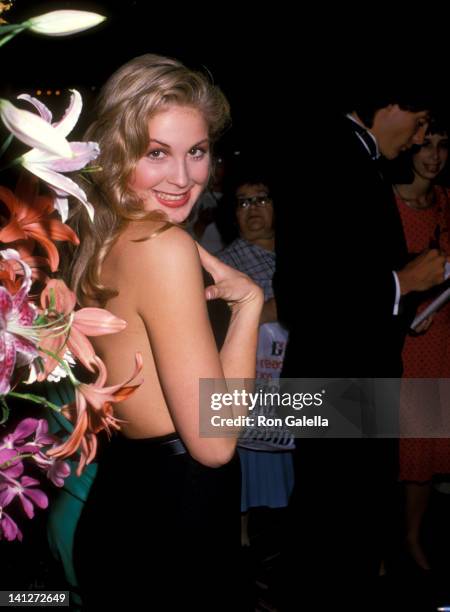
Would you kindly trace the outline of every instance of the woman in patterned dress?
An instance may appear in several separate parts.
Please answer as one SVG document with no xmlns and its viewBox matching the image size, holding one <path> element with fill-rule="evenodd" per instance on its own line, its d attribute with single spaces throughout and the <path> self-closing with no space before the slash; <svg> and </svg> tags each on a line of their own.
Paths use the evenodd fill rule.
<svg viewBox="0 0 450 612">
<path fill-rule="evenodd" d="M 418 253 L 430 248 L 439 248 L 448 254 L 450 250 L 450 190 L 441 184 L 442 174 L 448 160 L 448 127 L 435 120 L 430 123 L 423 146 L 416 147 L 411 151 L 410 160 L 414 178 L 412 182 L 393 185 L 397 204 L 401 217 L 409 252 Z M 400 442 L 400 480 L 405 483 L 405 500 L 406 540 L 407 550 L 416 564 L 423 570 L 430 570 L 430 565 L 421 543 L 420 530 L 430 496 L 433 475 L 450 473 L 450 441 L 446 438 L 423 438 L 403 437 Z M 432 320 L 427 320 L 412 335 L 407 336 L 403 351 L 404 378 L 420 378 L 425 379 L 450 378 L 450 303 L 446 303 L 434 316 Z M 405 386 L 402 398 L 402 418 L 411 423 L 411 418 L 417 424 L 418 415 L 422 414 L 423 426 L 420 431 L 425 431 L 427 415 L 425 410 L 430 407 L 422 402 L 420 411 L 413 407 L 419 402 L 418 394 L 414 390 L 422 387 Z M 444 289 L 442 285 L 422 296 L 419 312 Z M 427 390 L 427 402 L 433 401 Z M 441 402 L 436 395 L 435 400 Z"/>
</svg>

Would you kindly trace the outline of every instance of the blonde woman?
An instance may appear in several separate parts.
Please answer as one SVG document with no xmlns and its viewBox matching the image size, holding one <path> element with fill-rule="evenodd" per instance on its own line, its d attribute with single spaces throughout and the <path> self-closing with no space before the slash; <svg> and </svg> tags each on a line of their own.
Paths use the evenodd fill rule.
<svg viewBox="0 0 450 612">
<path fill-rule="evenodd" d="M 100 143 L 101 155 L 97 162 L 104 170 L 93 174 L 89 197 L 95 208 L 95 219 L 92 225 L 81 210 L 73 221 L 82 240 L 70 267 L 71 284 L 81 303 L 104 306 L 128 323 L 126 331 L 97 340 L 95 348 L 107 367 L 109 384 L 124 379 L 137 352 L 142 353 L 144 382 L 135 394 L 114 409 L 114 416 L 122 420 L 121 433 L 112 440 L 99 462 L 99 471 L 78 525 L 74 549 L 75 566 L 85 606 L 92 610 L 124 605 L 129 609 L 151 608 L 156 601 L 158 610 L 238 610 L 240 522 L 240 474 L 235 452 L 236 438 L 199 436 L 199 379 L 217 379 L 226 392 L 226 379 L 254 377 L 258 324 L 263 302 L 262 290 L 246 276 L 226 266 L 200 248 L 178 224 L 184 222 L 206 186 L 210 174 L 211 147 L 230 118 L 228 104 L 223 94 L 204 77 L 172 59 L 146 54 L 122 66 L 105 84 L 98 103 L 97 117 L 86 136 Z M 206 299 L 225 299 L 231 308 L 231 320 L 223 347 L 218 354 L 207 315 L 201 265 L 211 273 L 215 284 L 206 289 Z M 233 415 L 233 405 L 222 410 L 221 416 Z"/>
</svg>

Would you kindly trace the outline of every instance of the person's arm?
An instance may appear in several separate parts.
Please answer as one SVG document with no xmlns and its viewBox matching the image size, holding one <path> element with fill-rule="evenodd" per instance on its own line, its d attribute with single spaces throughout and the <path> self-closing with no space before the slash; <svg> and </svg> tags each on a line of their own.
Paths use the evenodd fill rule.
<svg viewBox="0 0 450 612">
<path fill-rule="evenodd" d="M 254 378 L 258 326 L 263 293 L 248 277 L 226 266 L 208 254 L 202 256 L 205 267 L 213 276 L 216 284 L 208 289 L 213 297 L 220 297 L 229 301 L 232 311 L 231 323 L 219 357 L 208 318 L 199 255 L 194 241 L 181 229 L 173 227 L 156 239 L 141 243 L 143 249 L 135 249 L 140 282 L 136 283 L 136 303 L 147 330 L 160 382 L 171 417 L 177 430 L 193 457 L 205 465 L 218 466 L 227 462 L 234 453 L 237 439 L 228 437 L 210 438 L 199 436 L 200 411 L 199 378 L 222 379 L 221 392 L 228 392 L 224 378 Z M 221 409 L 221 417 L 233 416 L 233 406 Z"/>
<path fill-rule="evenodd" d="M 215 284 L 206 289 L 207 299 L 224 299 L 229 305 L 232 313 L 227 335 L 223 346 L 220 352 L 220 359 L 226 379 L 237 379 L 254 378 L 256 363 L 256 350 L 258 338 L 258 329 L 260 316 L 263 304 L 263 290 L 245 274 L 225 264 L 210 254 L 201 246 L 197 244 L 202 264 L 213 277 Z M 244 345 L 240 344 L 246 335 L 248 340 Z"/>
<path fill-rule="evenodd" d="M 398 279 L 399 279 L 401 295 L 406 295 L 414 291 L 424 291 L 444 281 L 444 270 L 447 257 L 435 249 L 431 249 L 421 254 L 408 263 L 403 269 L 397 272 Z"/>
</svg>

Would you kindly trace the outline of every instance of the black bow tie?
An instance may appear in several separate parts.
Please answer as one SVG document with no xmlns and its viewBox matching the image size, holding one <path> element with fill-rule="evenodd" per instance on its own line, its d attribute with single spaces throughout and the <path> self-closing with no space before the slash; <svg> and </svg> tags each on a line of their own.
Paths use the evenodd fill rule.
<svg viewBox="0 0 450 612">
<path fill-rule="evenodd" d="M 363 127 L 351 119 L 352 127 L 355 133 L 359 135 L 359 136 L 366 146 L 369 152 L 370 156 L 373 160 L 377 160 L 379 158 L 379 154 L 377 148 L 377 146 L 373 138 L 369 133 L 366 128 Z"/>
</svg>

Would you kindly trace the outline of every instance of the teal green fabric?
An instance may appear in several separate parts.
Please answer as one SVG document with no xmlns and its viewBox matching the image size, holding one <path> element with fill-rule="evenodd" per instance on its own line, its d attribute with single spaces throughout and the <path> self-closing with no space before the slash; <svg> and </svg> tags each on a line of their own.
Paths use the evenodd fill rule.
<svg viewBox="0 0 450 612">
<path fill-rule="evenodd" d="M 50 506 L 47 530 L 49 545 L 53 555 L 62 563 L 67 581 L 72 587 L 77 588 L 77 582 L 73 565 L 72 551 L 76 527 L 85 502 L 96 475 L 97 465 L 93 463 L 87 466 L 79 478 L 75 472 L 78 462 L 68 460 L 71 467 L 71 475 L 66 479 L 63 487 L 58 490 Z M 68 379 L 64 379 L 56 384 L 46 383 L 46 397 L 56 405 L 60 406 L 74 401 L 74 394 L 73 387 Z M 60 433 L 65 431 L 69 434 L 73 429 L 72 424 L 62 415 L 48 408 L 47 419 L 51 433 Z"/>
</svg>

